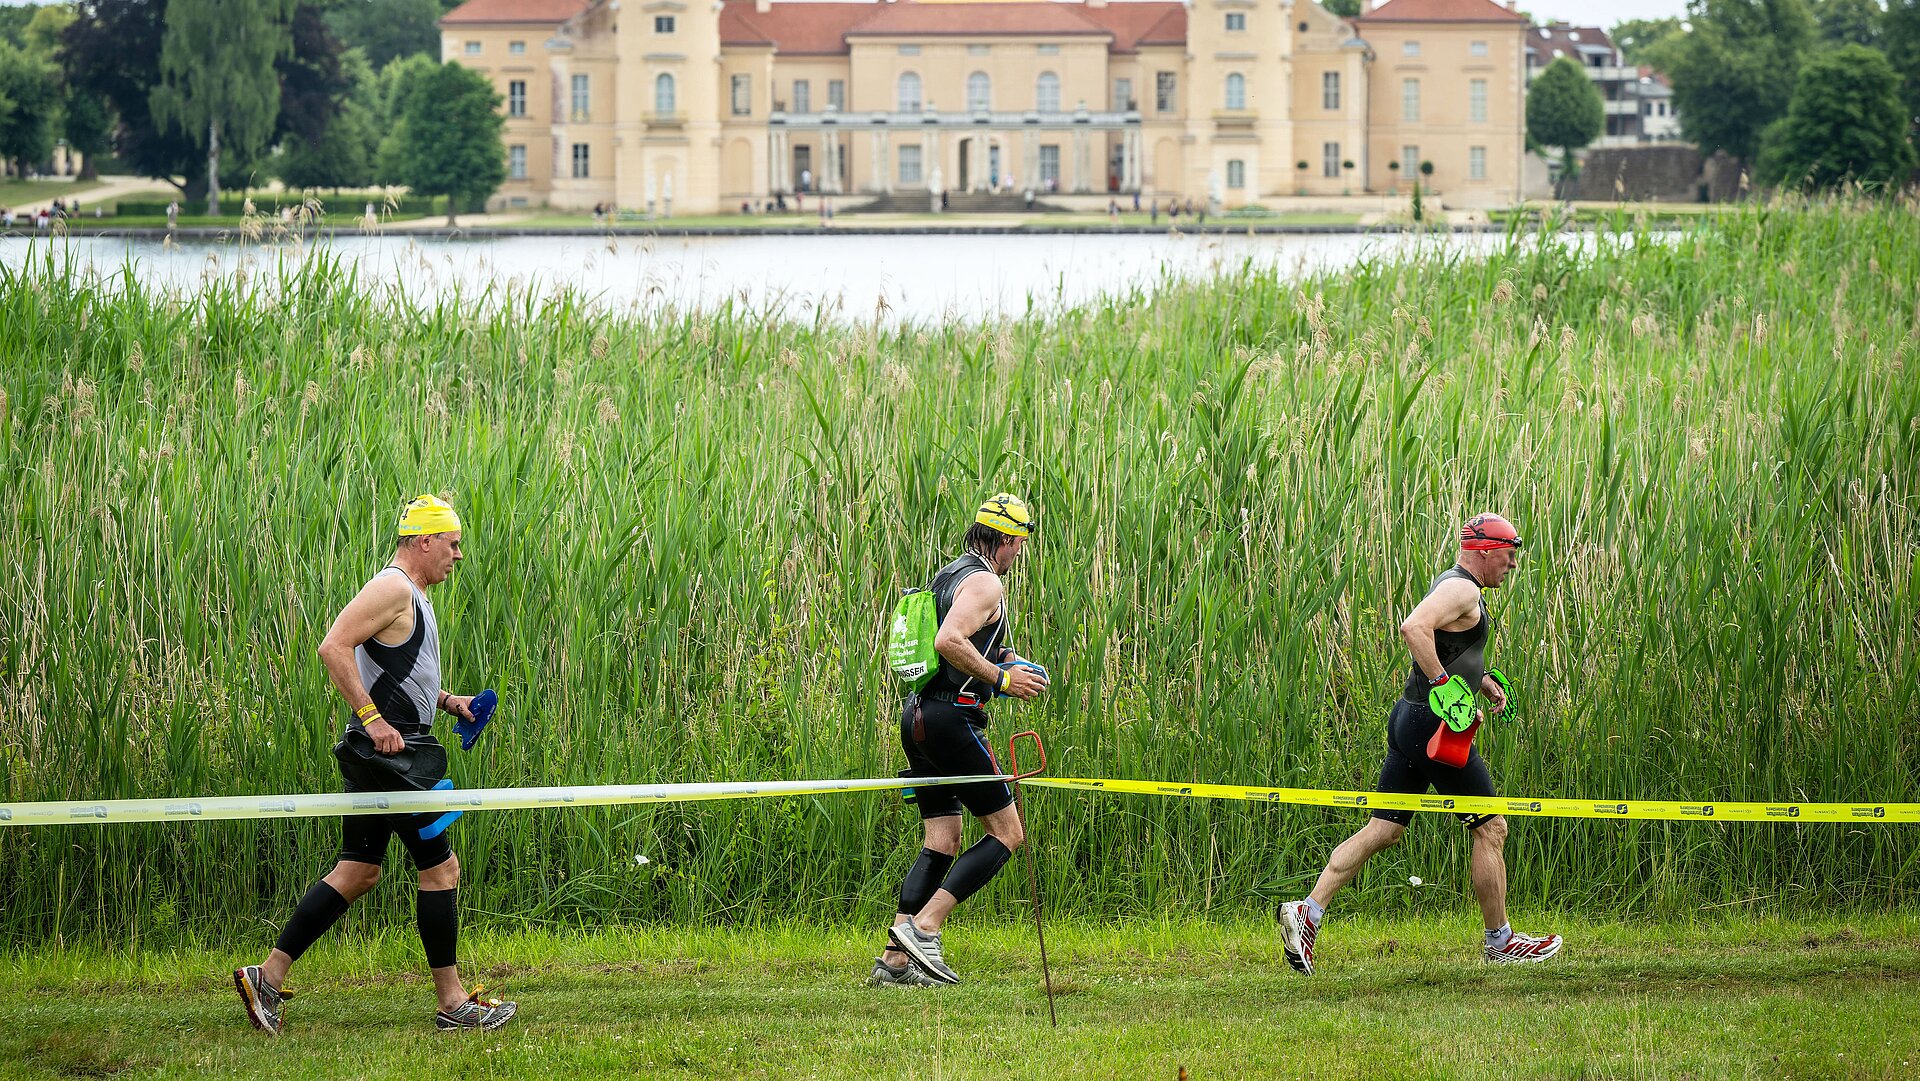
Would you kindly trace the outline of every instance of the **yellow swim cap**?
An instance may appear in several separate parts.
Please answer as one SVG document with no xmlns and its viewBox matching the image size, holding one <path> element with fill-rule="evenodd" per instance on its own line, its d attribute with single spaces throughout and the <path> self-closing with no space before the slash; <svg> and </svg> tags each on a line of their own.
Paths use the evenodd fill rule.
<svg viewBox="0 0 1920 1081">
<path fill-rule="evenodd" d="M 1010 493 L 999 493 L 988 498 L 977 511 L 975 522 L 988 526 L 1003 534 L 1014 537 L 1027 537 L 1033 525 L 1033 518 L 1022 500 Z"/>
<path fill-rule="evenodd" d="M 449 504 L 430 494 L 425 494 L 405 504 L 400 517 L 397 532 L 401 537 L 457 532 L 462 529 L 459 517 Z"/>
</svg>

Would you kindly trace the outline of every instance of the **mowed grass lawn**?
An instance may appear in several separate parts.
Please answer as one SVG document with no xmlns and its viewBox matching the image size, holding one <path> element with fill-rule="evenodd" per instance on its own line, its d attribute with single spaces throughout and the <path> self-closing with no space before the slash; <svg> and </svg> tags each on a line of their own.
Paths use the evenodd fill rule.
<svg viewBox="0 0 1920 1081">
<path fill-rule="evenodd" d="M 1237 923 L 1062 924 L 1049 929 L 1060 1026 L 1050 1030 L 1031 926 L 982 918 L 952 924 L 946 949 L 966 983 L 943 989 L 873 990 L 861 985 L 880 932 L 793 926 L 761 930 L 632 929 L 468 934 L 460 954 L 480 960 L 479 979 L 521 1003 L 520 1017 L 495 1034 L 441 1034 L 431 1027 L 431 996 L 409 928 L 323 940 L 295 972 L 287 1035 L 275 1040 L 247 1027 L 228 973 L 265 943 L 225 950 L 145 948 L 113 954 L 54 946 L 0 956 L 9 1009 L 0 1033 L 0 1071 L 8 1078 L 604 1077 L 1073 1078 L 1265 1078 L 1908 1078 L 1920 1075 L 1920 914 L 1809 921 L 1723 916 L 1700 922 L 1603 923 L 1545 920 L 1568 938 L 1563 956 L 1545 965 L 1498 969 L 1478 960 L 1476 919 L 1463 911 L 1456 918 L 1413 922 L 1334 919 L 1324 933 L 1315 977 L 1289 972 L 1271 924 L 1252 917 Z"/>
</svg>

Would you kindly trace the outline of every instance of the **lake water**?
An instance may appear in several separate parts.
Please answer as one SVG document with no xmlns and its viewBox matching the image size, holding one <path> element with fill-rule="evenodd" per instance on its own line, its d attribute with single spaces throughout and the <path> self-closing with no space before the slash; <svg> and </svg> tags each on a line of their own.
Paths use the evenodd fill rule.
<svg viewBox="0 0 1920 1081">
<path fill-rule="evenodd" d="M 501 237 L 454 239 L 345 235 L 303 246 L 185 242 L 170 248 L 158 241 L 115 238 L 0 239 L 0 265 L 13 267 L 54 247 L 80 266 L 111 276 L 130 266 L 147 287 L 193 291 L 209 278 L 244 270 L 257 281 L 283 264 L 325 255 L 355 269 L 363 282 L 399 288 L 406 296 L 426 302 L 455 290 L 472 296 L 486 291 L 569 288 L 611 309 L 710 309 L 731 300 L 810 322 L 820 312 L 837 321 L 873 319 L 914 323 L 990 319 L 1151 289 L 1167 279 L 1200 279 L 1250 262 L 1294 275 L 1437 248 L 1487 252 L 1506 242 L 1498 233 L 1419 237 L 1397 234 L 1171 235 L 1167 234 L 937 235 L 824 235 L 652 237 Z"/>
</svg>

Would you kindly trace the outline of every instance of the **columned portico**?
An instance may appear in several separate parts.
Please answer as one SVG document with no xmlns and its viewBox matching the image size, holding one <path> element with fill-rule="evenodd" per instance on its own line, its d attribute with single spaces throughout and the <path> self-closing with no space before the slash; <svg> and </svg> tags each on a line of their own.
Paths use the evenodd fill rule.
<svg viewBox="0 0 1920 1081">
<path fill-rule="evenodd" d="M 1140 189 L 1144 174 L 1140 112 L 1093 112 L 1082 107 L 1072 112 L 951 113 L 882 111 L 813 113 L 773 112 L 767 134 L 772 193 L 793 191 L 790 144 L 794 133 L 816 137 L 821 148 L 816 184 L 821 193 L 841 194 L 847 147 L 840 132 L 868 131 L 866 176 L 853 189 L 883 195 L 899 189 L 926 190 L 936 168 L 943 170 L 947 189 L 986 192 L 1012 175 L 1016 190 L 1069 193 L 1105 192 L 1107 183 L 1106 156 L 1112 133 L 1120 133 L 1122 152 L 1120 186 L 1123 193 Z M 898 172 L 899 147 L 917 145 L 921 152 L 920 180 L 903 183 Z M 1053 156 L 1043 162 L 1042 147 L 1053 148 Z M 997 177 L 993 166 L 996 149 L 999 155 Z M 1050 168 L 1059 168 L 1058 176 L 1046 176 Z"/>
</svg>

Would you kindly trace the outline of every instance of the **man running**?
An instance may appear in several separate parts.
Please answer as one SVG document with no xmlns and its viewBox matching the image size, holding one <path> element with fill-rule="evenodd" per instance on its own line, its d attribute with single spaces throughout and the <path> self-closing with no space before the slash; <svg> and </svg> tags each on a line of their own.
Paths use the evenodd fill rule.
<svg viewBox="0 0 1920 1081">
<path fill-rule="evenodd" d="M 904 775 L 921 778 L 1002 773 L 983 735 L 989 720 L 984 703 L 999 694 L 1030 700 L 1048 688 L 1047 676 L 1006 644 L 1009 619 L 1002 580 L 1023 552 L 1034 521 L 1020 498 L 1002 493 L 986 500 L 964 537 L 965 552 L 937 572 L 931 584 L 939 627 L 933 643 L 942 663 L 920 692 L 906 696 L 901 713 L 901 740 L 910 768 Z M 884 954 L 876 960 L 868 982 L 874 986 L 920 986 L 960 982 L 942 956 L 940 931 L 951 910 L 989 882 L 1025 838 L 1011 787 L 1002 781 L 908 789 L 925 827 L 923 848 L 901 886 L 899 908 Z M 960 849 L 963 808 L 981 820 L 989 834 L 955 859 Z"/>
<path fill-rule="evenodd" d="M 1433 788 L 1441 794 L 1490 797 L 1496 794 L 1490 773 L 1470 741 L 1483 716 L 1473 708 L 1473 688 L 1488 698 L 1497 717 L 1508 704 L 1502 679 L 1485 667 L 1485 650 L 1493 624 L 1481 591 L 1498 587 L 1517 564 L 1523 541 L 1509 521 L 1492 513 L 1475 516 L 1461 528 L 1459 562 L 1434 580 L 1428 594 L 1399 627 L 1414 660 L 1403 695 L 1394 705 L 1388 724 L 1388 747 L 1377 788 L 1379 792 L 1423 794 Z M 1308 898 L 1280 904 L 1278 912 L 1288 962 L 1301 973 L 1312 974 L 1314 943 L 1327 906 L 1369 858 L 1400 840 L 1414 811 L 1375 810 L 1365 826 L 1336 847 Z M 1536 936 L 1513 931 L 1506 915 L 1506 872 L 1502 850 L 1508 831 L 1503 815 L 1457 815 L 1472 832 L 1471 880 L 1483 914 L 1485 959 L 1502 963 L 1540 962 L 1555 955 L 1563 945 L 1559 935 Z"/>
<path fill-rule="evenodd" d="M 450 505 L 429 494 L 407 503 L 401 515 L 392 563 L 368 582 L 338 616 L 317 650 L 334 684 L 354 715 L 337 753 L 347 791 L 431 788 L 445 775 L 445 753 L 430 731 L 435 708 L 471 722 L 470 698 L 442 691 L 437 621 L 425 589 L 446 580 L 462 557 L 460 520 Z M 253 1025 L 277 1036 L 281 1032 L 286 976 L 293 963 L 379 880 L 390 838 L 397 833 L 418 871 L 417 921 L 439 1001 L 435 1024 L 441 1030 L 492 1030 L 514 1016 L 516 1003 L 482 998 L 480 986 L 468 993 L 456 968 L 458 863 L 443 832 L 448 820 L 430 813 L 343 816 L 343 844 L 336 864 L 300 901 L 264 962 L 235 970 L 234 980 Z"/>
</svg>

